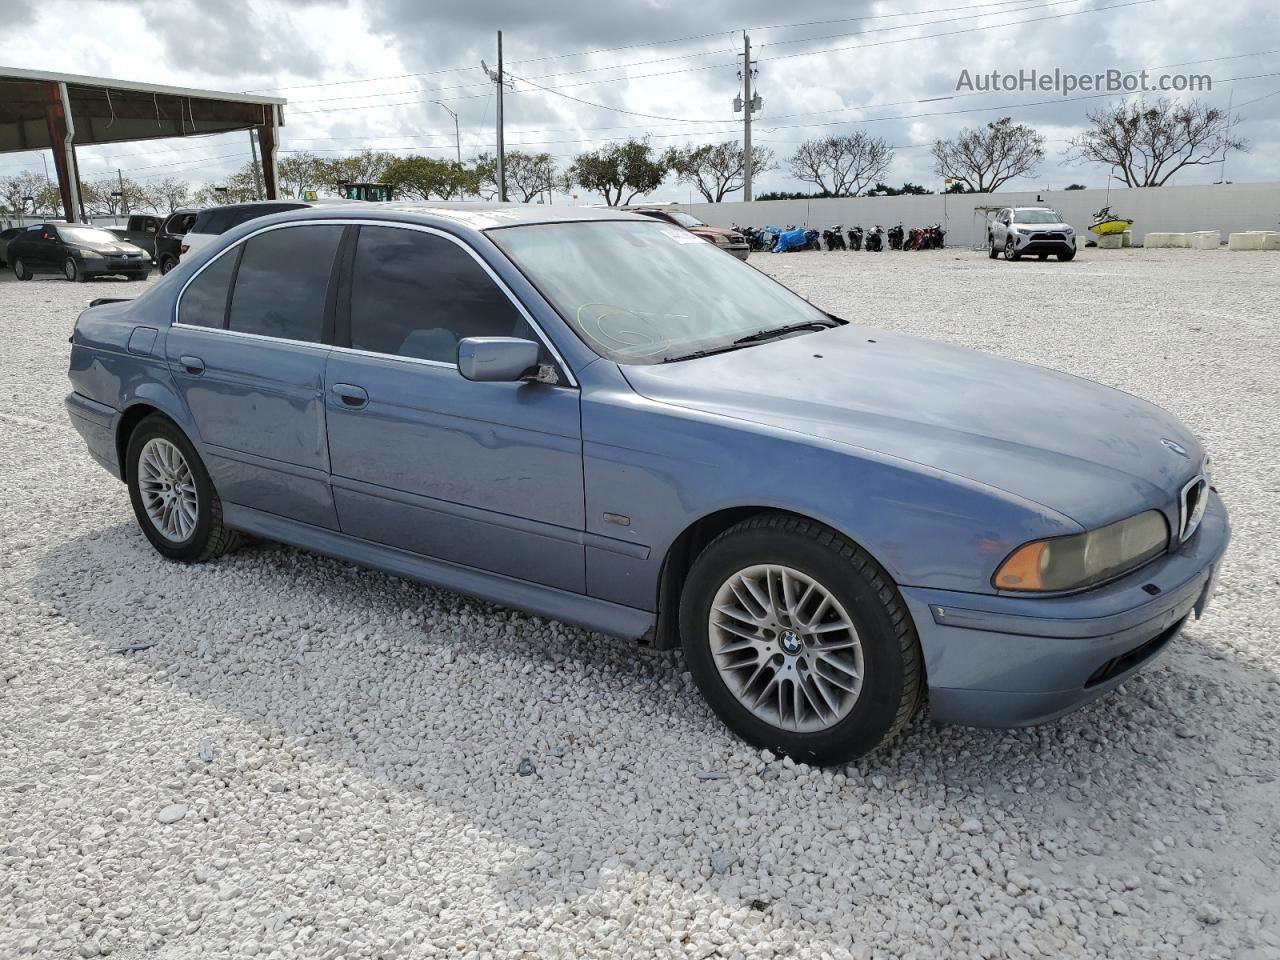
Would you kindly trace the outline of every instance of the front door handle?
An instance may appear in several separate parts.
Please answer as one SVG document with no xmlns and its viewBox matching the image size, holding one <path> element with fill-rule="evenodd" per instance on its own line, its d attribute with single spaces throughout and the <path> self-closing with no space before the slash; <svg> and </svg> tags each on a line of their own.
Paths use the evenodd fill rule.
<svg viewBox="0 0 1280 960">
<path fill-rule="evenodd" d="M 358 386 L 345 383 L 334 383 L 331 388 L 333 394 L 339 398 L 344 406 L 355 409 L 363 408 L 368 404 L 369 398 L 366 390 Z"/>
<path fill-rule="evenodd" d="M 179 358 L 179 362 L 185 371 L 189 374 L 198 376 L 205 371 L 205 363 L 201 358 L 190 355 L 184 355 Z"/>
</svg>

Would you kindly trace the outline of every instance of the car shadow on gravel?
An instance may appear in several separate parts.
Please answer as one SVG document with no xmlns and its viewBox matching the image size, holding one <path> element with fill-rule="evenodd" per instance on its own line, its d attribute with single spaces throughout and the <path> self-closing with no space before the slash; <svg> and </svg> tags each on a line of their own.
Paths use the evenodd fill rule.
<svg viewBox="0 0 1280 960">
<path fill-rule="evenodd" d="M 83 632 L 86 657 L 128 657 L 132 671 L 199 700 L 219 716 L 302 743 L 310 760 L 372 778 L 405 797 L 418 798 L 523 851 L 495 873 L 494 886 L 521 901 L 562 902 L 600 871 L 646 871 L 672 879 L 663 851 L 674 847 L 699 870 L 715 844 L 730 844 L 740 860 L 750 861 L 749 830 L 736 841 L 722 837 L 725 816 L 774 792 L 789 799 L 758 814 L 769 825 L 797 800 L 820 810 L 789 828 L 821 835 L 826 821 L 873 823 L 887 809 L 910 835 L 964 845 L 976 831 L 1038 836 L 1025 857 L 1127 863 L 1148 843 L 1190 820 L 1217 835 L 1256 788 L 1274 796 L 1276 762 L 1271 738 L 1254 736 L 1258 701 L 1267 702 L 1274 727 L 1280 680 L 1262 668 L 1232 659 L 1194 623 L 1155 666 L 1101 700 L 1053 724 L 1025 730 L 994 731 L 938 726 L 919 716 L 893 744 L 833 775 L 769 760 L 725 731 L 704 705 L 676 653 L 657 652 L 276 544 L 253 543 L 213 564 L 189 568 L 160 559 L 130 522 L 51 545 L 30 588 L 35 598 Z M 1230 832 L 1220 844 L 1248 849 L 1249 839 Z M 548 838 L 559 855 L 549 863 L 536 853 Z M 1207 785 L 1220 797 L 1201 804 L 1197 792 Z"/>
</svg>

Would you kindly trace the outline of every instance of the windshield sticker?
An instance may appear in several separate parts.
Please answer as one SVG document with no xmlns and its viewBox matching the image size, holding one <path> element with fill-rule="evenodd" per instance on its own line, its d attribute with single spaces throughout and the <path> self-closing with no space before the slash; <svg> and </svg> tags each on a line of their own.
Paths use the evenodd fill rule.
<svg viewBox="0 0 1280 960">
<path fill-rule="evenodd" d="M 662 228 L 662 232 L 675 241 L 679 243 L 701 243 L 705 242 L 699 237 L 687 231 L 676 228 Z"/>
</svg>

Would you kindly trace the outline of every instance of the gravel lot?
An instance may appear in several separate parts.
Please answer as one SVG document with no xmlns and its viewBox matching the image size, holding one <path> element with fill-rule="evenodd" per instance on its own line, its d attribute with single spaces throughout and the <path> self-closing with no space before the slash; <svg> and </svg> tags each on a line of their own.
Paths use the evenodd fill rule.
<svg viewBox="0 0 1280 960">
<path fill-rule="evenodd" d="M 272 544 L 253 545 L 213 565 L 189 569 L 161 561 L 135 528 L 125 490 L 92 463 L 62 412 L 68 335 L 75 313 L 91 296 L 132 294 L 139 284 L 0 281 L 0 949 L 0 957 L 620 957 L 1164 957 L 1280 958 L 1280 661 L 1275 623 L 1280 604 L 1280 258 L 1272 254 L 1130 250 L 1084 253 L 1072 264 L 991 261 L 973 252 L 761 255 L 756 262 L 828 309 L 846 316 L 1069 370 L 1137 393 L 1174 411 L 1207 440 L 1236 532 L 1213 606 L 1154 667 L 1102 701 L 1048 727 L 1010 733 L 938 727 L 921 718 L 888 750 L 843 770 L 816 771 L 749 749 L 729 736 L 703 704 L 676 655 L 660 654 Z"/>
</svg>

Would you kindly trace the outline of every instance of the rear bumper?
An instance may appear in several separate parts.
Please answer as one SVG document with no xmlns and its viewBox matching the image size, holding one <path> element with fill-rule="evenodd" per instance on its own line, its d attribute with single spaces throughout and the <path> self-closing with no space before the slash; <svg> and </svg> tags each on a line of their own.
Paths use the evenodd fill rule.
<svg viewBox="0 0 1280 960">
<path fill-rule="evenodd" d="M 91 456 L 117 479 L 122 479 L 115 444 L 115 427 L 118 413 L 114 408 L 90 399 L 78 393 L 72 392 L 64 399 L 71 423 L 85 441 Z"/>
<path fill-rule="evenodd" d="M 1214 492 L 1201 527 L 1186 545 L 1118 581 L 1074 596 L 1041 599 L 1007 595 L 980 595 L 904 587 L 902 593 L 917 626 L 925 659 L 932 718 L 941 722 L 991 727 L 1028 726 L 1053 720 L 1110 691 L 1150 662 L 1172 642 L 1188 617 L 1200 615 L 1211 594 L 1214 575 L 1229 542 L 1230 532 L 1226 510 Z"/>
</svg>

